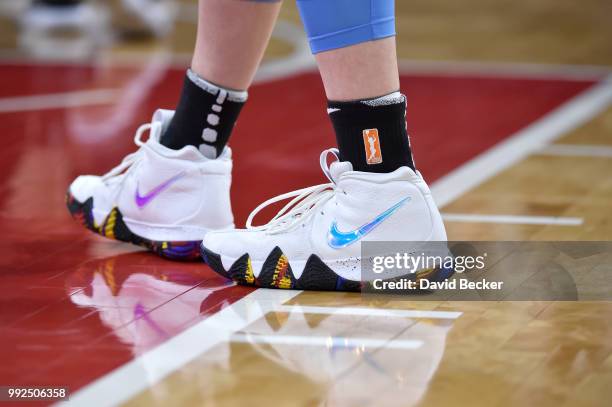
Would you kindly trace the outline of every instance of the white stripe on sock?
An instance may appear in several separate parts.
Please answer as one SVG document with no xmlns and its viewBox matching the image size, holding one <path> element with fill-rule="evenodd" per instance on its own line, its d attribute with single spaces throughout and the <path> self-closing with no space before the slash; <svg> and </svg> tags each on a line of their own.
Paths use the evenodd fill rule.
<svg viewBox="0 0 612 407">
<path fill-rule="evenodd" d="M 366 100 L 362 100 L 361 103 L 371 106 L 378 106 L 396 104 L 404 102 L 404 96 L 398 91 L 385 95 L 375 99 Z"/>
<path fill-rule="evenodd" d="M 214 95 L 218 93 L 220 98 L 222 92 L 224 92 L 224 96 L 221 102 L 217 101 L 218 104 L 222 104 L 226 100 L 234 102 L 245 102 L 248 97 L 248 91 L 241 91 L 223 88 L 212 83 L 200 77 L 194 72 L 188 68 L 187 73 L 188 78 L 195 84 L 202 89 Z"/>
</svg>

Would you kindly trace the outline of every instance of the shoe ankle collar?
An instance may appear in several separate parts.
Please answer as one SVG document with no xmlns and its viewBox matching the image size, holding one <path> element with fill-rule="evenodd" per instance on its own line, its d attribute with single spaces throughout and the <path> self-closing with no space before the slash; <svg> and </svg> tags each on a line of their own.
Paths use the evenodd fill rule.
<svg viewBox="0 0 612 407">
<path fill-rule="evenodd" d="M 392 172 L 386 173 L 377 173 L 357 171 L 347 171 L 341 174 L 338 180 L 339 185 L 342 181 L 354 180 L 382 184 L 390 182 L 405 181 L 415 184 L 424 182 L 422 176 L 417 172 L 406 166 L 403 166 Z"/>
<path fill-rule="evenodd" d="M 220 162 L 231 162 L 232 152 L 230 148 L 226 146 L 220 156 L 214 160 L 206 157 L 195 147 L 191 145 L 188 145 L 178 150 L 171 149 L 163 145 L 159 142 L 157 137 L 151 136 L 144 146 L 146 148 L 153 152 L 153 154 L 160 155 L 166 158 L 177 159 L 194 162 L 200 164 Z"/>
<path fill-rule="evenodd" d="M 160 136 L 166 131 L 175 113 L 175 110 L 161 109 L 157 109 L 153 114 L 151 123 L 160 123 L 161 127 Z"/>
</svg>

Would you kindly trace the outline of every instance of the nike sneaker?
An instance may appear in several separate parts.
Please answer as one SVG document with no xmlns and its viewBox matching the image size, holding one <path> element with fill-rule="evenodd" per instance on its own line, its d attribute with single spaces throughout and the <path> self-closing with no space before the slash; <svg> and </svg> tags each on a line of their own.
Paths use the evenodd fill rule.
<svg viewBox="0 0 612 407">
<path fill-rule="evenodd" d="M 67 193 L 67 206 L 73 217 L 89 229 L 105 237 L 132 243 L 145 247 L 165 257 L 186 260 L 200 258 L 199 245 L 208 230 L 234 228 L 230 200 L 231 171 L 232 167 L 231 152 L 228 146 L 217 159 L 207 159 L 196 147 L 187 146 L 179 150 L 169 149 L 159 143 L 160 135 L 164 132 L 175 112 L 166 110 L 157 110 L 151 123 L 141 126 L 137 131 L 134 139 L 139 150 L 125 157 L 122 163 L 103 176 L 84 175 L 78 177 L 70 186 Z M 142 141 L 143 134 L 149 130 L 149 137 L 146 143 Z"/>
<path fill-rule="evenodd" d="M 263 203 L 249 215 L 245 230 L 218 231 L 207 233 L 202 244 L 202 257 L 215 271 L 241 284 L 262 287 L 296 289 L 359 291 L 361 287 L 361 240 L 397 242 L 402 241 L 446 241 L 446 232 L 440 215 L 427 185 L 420 174 L 407 167 L 402 167 L 390 173 L 373 173 L 353 171 L 351 163 L 339 161 L 337 149 L 330 149 L 323 152 L 320 159 L 322 170 L 331 182 L 284 194 Z M 256 214 L 267 205 L 292 198 L 268 224 L 254 227 L 252 223 Z M 436 269 L 418 270 L 416 277 L 446 278 L 450 270 Z M 329 167 L 327 163 L 330 153 L 336 160 Z"/>
</svg>

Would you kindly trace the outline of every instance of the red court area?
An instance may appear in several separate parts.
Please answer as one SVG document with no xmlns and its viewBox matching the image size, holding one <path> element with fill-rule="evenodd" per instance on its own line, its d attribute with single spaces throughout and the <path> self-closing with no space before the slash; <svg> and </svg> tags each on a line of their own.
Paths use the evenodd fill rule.
<svg viewBox="0 0 612 407">
<path fill-rule="evenodd" d="M 64 205 L 64 194 L 71 180 L 81 173 L 103 173 L 119 163 L 123 156 L 135 148 L 131 138 L 138 125 L 149 120 L 155 107 L 173 107 L 181 87 L 184 71 L 159 67 L 130 68 L 29 65 L 0 65 L 0 121 L 2 131 L 0 201 L 0 332 L 0 383 L 4 385 L 66 385 L 73 392 L 248 294 L 251 289 L 235 287 L 199 263 L 172 263 L 121 243 L 105 240 L 84 230 L 71 219 Z M 593 84 L 589 81 L 509 79 L 462 76 L 402 75 L 402 90 L 408 95 L 408 124 L 417 165 L 430 183 L 527 125 Z M 327 116 L 323 90 L 317 73 L 308 73 L 255 85 L 231 141 L 235 158 L 232 195 L 237 226 L 242 226 L 249 212 L 264 199 L 301 187 L 326 182 L 317 162 L 320 151 L 335 144 Z"/>
</svg>

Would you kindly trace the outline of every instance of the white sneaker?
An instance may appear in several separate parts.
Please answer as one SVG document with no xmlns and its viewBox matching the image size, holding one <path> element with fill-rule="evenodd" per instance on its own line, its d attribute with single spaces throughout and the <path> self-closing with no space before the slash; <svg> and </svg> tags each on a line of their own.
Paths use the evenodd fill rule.
<svg viewBox="0 0 612 407">
<path fill-rule="evenodd" d="M 361 240 L 378 241 L 446 241 L 446 232 L 440 215 L 427 185 L 419 173 L 403 166 L 391 173 L 372 173 L 353 171 L 351 162 L 338 162 L 338 149 L 329 149 L 321 154 L 321 167 L 331 182 L 291 192 L 266 201 L 254 210 L 248 218 L 246 230 L 219 231 L 207 233 L 202 244 L 202 253 L 205 260 L 215 271 L 242 284 L 262 287 L 325 290 L 359 290 L 361 285 Z M 265 206 L 289 198 L 293 198 L 267 225 L 252 226 L 253 217 Z M 328 167 L 326 158 L 331 152 L 337 160 Z"/>
<path fill-rule="evenodd" d="M 199 257 L 199 244 L 208 230 L 227 229 L 234 227 L 229 195 L 232 169 L 231 150 L 226 146 L 221 156 L 213 160 L 206 158 L 194 146 L 187 146 L 179 150 L 169 149 L 159 143 L 159 139 L 175 112 L 166 110 L 157 110 L 151 123 L 141 126 L 136 132 L 135 143 L 140 147 L 138 151 L 125 157 L 121 164 L 103 176 L 80 176 L 70 185 L 67 195 L 67 204 L 72 216 L 93 231 L 107 237 L 144 246 L 163 256 L 176 259 L 195 259 Z M 142 134 L 150 129 L 149 140 L 145 143 L 141 141 Z"/>
</svg>

